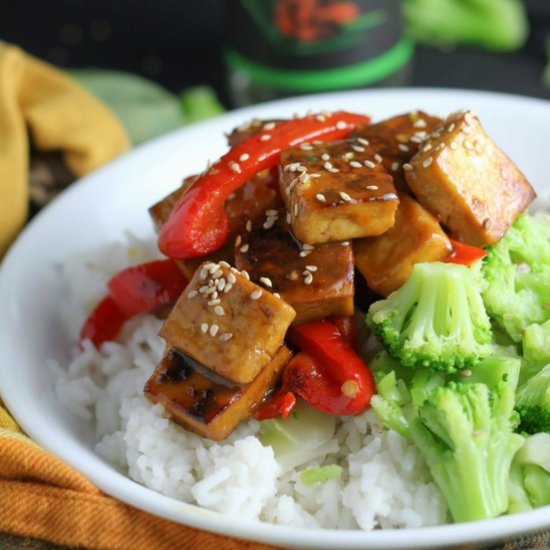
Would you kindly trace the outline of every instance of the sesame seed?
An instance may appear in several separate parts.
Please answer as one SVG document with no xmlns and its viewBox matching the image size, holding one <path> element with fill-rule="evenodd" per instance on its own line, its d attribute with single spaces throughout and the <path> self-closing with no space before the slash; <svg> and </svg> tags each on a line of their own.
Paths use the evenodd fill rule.
<svg viewBox="0 0 550 550">
<path fill-rule="evenodd" d="M 312 178 L 317 178 L 321 177 L 321 174 L 316 173 L 313 173 L 309 174 L 309 177 Z"/>
<path fill-rule="evenodd" d="M 400 143 L 398 146 L 399 150 L 404 151 L 402 152 L 407 152 L 409 151 L 409 147 L 407 145 L 403 144 Z"/>
<path fill-rule="evenodd" d="M 208 270 L 203 267 L 200 272 L 200 274 L 199 276 L 201 280 L 205 280 L 208 276 Z"/>
<path fill-rule="evenodd" d="M 321 155 L 321 159 L 325 161 L 331 160 L 330 159 L 330 155 L 328 153 L 324 153 Z"/>
<path fill-rule="evenodd" d="M 263 293 L 262 289 L 256 289 L 250 294 L 250 298 L 253 300 L 257 300 L 261 297 Z"/>
<path fill-rule="evenodd" d="M 373 168 L 375 168 L 375 163 L 369 160 L 365 160 L 364 163 L 365 166 L 372 169 Z"/>
<path fill-rule="evenodd" d="M 240 273 L 240 275 L 244 277 L 246 280 L 250 280 L 250 276 L 248 272 L 245 270 L 241 270 Z"/>
<path fill-rule="evenodd" d="M 339 194 L 340 198 L 344 201 L 347 202 L 351 202 L 352 200 L 352 199 L 349 194 L 346 193 L 342 191 L 340 191 Z"/>
<path fill-rule="evenodd" d="M 325 162 L 323 166 L 325 170 L 329 170 L 333 168 L 333 166 L 331 162 L 327 161 L 328 162 Z"/>
<path fill-rule="evenodd" d="M 341 171 L 339 169 L 335 167 L 331 167 L 331 168 L 327 170 L 332 173 L 337 173 Z"/>
<path fill-rule="evenodd" d="M 419 144 L 423 142 L 423 138 L 417 135 L 414 135 L 410 137 L 410 140 L 412 143 Z"/>
<path fill-rule="evenodd" d="M 361 168 L 364 166 L 359 162 L 355 161 L 351 161 L 350 164 L 351 167 L 356 168 Z"/>
<path fill-rule="evenodd" d="M 362 137 L 358 137 L 356 138 L 359 143 L 363 145 L 368 146 L 370 142 L 366 139 Z"/>
<path fill-rule="evenodd" d="M 267 277 L 261 277 L 260 276 L 259 281 L 267 287 L 271 289 L 273 285 L 271 280 Z"/>
<path fill-rule="evenodd" d="M 453 132 L 453 131 L 455 128 L 455 123 L 451 123 L 448 127 L 447 130 L 449 133 Z"/>
<path fill-rule="evenodd" d="M 326 202 L 326 198 L 323 194 L 319 193 L 315 195 L 315 198 L 320 202 Z"/>
<path fill-rule="evenodd" d="M 461 128 L 461 132 L 462 132 L 467 135 L 471 134 L 473 130 L 472 129 L 470 126 L 464 125 Z"/>
<path fill-rule="evenodd" d="M 271 130 L 275 128 L 275 122 L 269 122 L 265 124 L 264 123 L 263 129 L 266 130 Z"/>
<path fill-rule="evenodd" d="M 212 279 L 218 279 L 223 276 L 223 272 L 222 270 L 218 268 L 216 272 L 212 274 Z"/>
<path fill-rule="evenodd" d="M 236 278 L 234 274 L 231 271 L 227 276 L 227 280 L 229 284 L 233 284 L 236 282 Z"/>
<path fill-rule="evenodd" d="M 311 250 L 304 250 L 299 253 L 299 256 L 303 258 L 303 257 L 307 257 L 311 252 Z"/>
<path fill-rule="evenodd" d="M 278 211 L 274 209 L 269 209 L 264 213 L 269 217 L 278 217 Z"/>
<path fill-rule="evenodd" d="M 474 147 L 471 141 L 466 139 L 465 139 L 463 143 L 464 147 L 468 150 L 470 150 L 474 148 Z"/>
<path fill-rule="evenodd" d="M 231 333 L 223 333 L 219 338 L 220 341 L 225 342 L 229 341 L 233 336 L 233 334 Z"/>
<path fill-rule="evenodd" d="M 369 185 L 365 187 L 367 188 L 365 189 L 372 190 L 378 190 L 378 186 L 374 185 Z"/>
<path fill-rule="evenodd" d="M 224 290 L 226 283 L 226 282 L 225 278 L 221 277 L 218 281 L 217 287 L 220 292 Z"/>
<path fill-rule="evenodd" d="M 422 149 L 423 152 L 427 152 L 432 149 L 432 147 L 431 143 L 427 143 Z"/>
<path fill-rule="evenodd" d="M 460 374 L 465 377 L 469 377 L 473 375 L 472 370 L 468 369 L 466 369 L 462 371 L 461 370 Z"/>
<path fill-rule="evenodd" d="M 239 161 L 243 162 L 247 161 L 250 157 L 251 156 L 247 153 L 240 154 Z"/>
<path fill-rule="evenodd" d="M 313 149 L 312 145 L 311 145 L 307 143 L 304 143 L 300 145 L 301 150 L 310 151 Z"/>
<path fill-rule="evenodd" d="M 440 143 L 435 147 L 435 151 L 439 151 L 445 148 L 445 143 L 441 142 L 443 143 Z"/>
<path fill-rule="evenodd" d="M 433 158 L 431 156 L 427 158 L 423 161 L 423 164 L 422 164 L 424 168 L 428 168 L 432 163 L 433 162 Z"/>
<path fill-rule="evenodd" d="M 239 164 L 236 162 L 233 161 L 229 163 L 229 167 L 233 172 L 237 173 L 241 173 L 241 169 Z"/>
<path fill-rule="evenodd" d="M 326 117 L 321 114 L 315 116 L 316 120 L 323 122 L 326 121 Z"/>
<path fill-rule="evenodd" d="M 189 298 L 187 299 L 191 299 L 197 296 L 198 295 L 198 291 L 197 290 L 194 290 L 190 291 L 187 297 Z"/>
<path fill-rule="evenodd" d="M 313 275 L 308 271 L 306 271 L 304 277 L 304 284 L 309 285 L 313 282 Z"/>
<path fill-rule="evenodd" d="M 393 162 L 391 166 L 391 170 L 393 171 L 397 171 L 399 169 L 400 165 L 398 162 Z"/>
<path fill-rule="evenodd" d="M 248 243 L 244 245 L 240 248 L 240 252 L 242 253 L 246 253 L 249 249 L 249 245 Z"/>
<path fill-rule="evenodd" d="M 201 294 L 205 294 L 209 287 L 206 285 L 204 285 L 199 288 L 199 293 Z"/>
<path fill-rule="evenodd" d="M 350 151 L 343 154 L 343 158 L 347 160 L 350 160 L 354 158 L 354 153 Z"/>
<path fill-rule="evenodd" d="M 427 126 L 427 122 L 423 119 L 418 118 L 420 119 L 416 120 L 413 124 L 413 127 L 418 128 L 424 128 Z"/>
<path fill-rule="evenodd" d="M 218 298 L 216 298 L 209 301 L 208 302 L 208 306 L 213 306 L 217 305 L 221 303 L 221 300 Z"/>
<path fill-rule="evenodd" d="M 311 244 L 305 243 L 303 243 L 302 246 L 303 249 L 306 250 L 313 250 L 314 248 Z"/>
<path fill-rule="evenodd" d="M 214 313 L 219 316 L 221 316 L 225 315 L 225 313 L 224 308 L 220 305 L 216 305 L 214 309 Z"/>
<path fill-rule="evenodd" d="M 276 298 L 281 299 L 281 297 L 279 293 L 276 292 L 272 294 L 276 297 Z"/>
<path fill-rule="evenodd" d="M 272 136 L 268 134 L 264 134 L 260 137 L 260 141 L 265 142 L 270 140 Z"/>
<path fill-rule="evenodd" d="M 235 247 L 239 247 L 240 246 L 242 241 L 242 237 L 240 235 L 236 237 L 235 242 Z"/>
<path fill-rule="evenodd" d="M 245 226 L 247 231 L 250 232 L 252 229 L 252 224 L 251 220 L 249 220 L 246 222 L 246 226 Z"/>
<path fill-rule="evenodd" d="M 383 201 L 384 200 L 394 200 L 398 199 L 398 196 L 394 193 L 387 193 L 382 196 Z"/>
<path fill-rule="evenodd" d="M 374 158 L 378 163 L 382 163 L 383 161 L 382 157 L 378 154 L 376 154 L 375 153 Z"/>
<path fill-rule="evenodd" d="M 318 268 L 316 265 L 308 265 L 307 264 L 306 269 L 312 272 L 316 272 Z"/>
<path fill-rule="evenodd" d="M 209 329 L 209 325 L 206 323 L 202 323 L 200 328 L 202 333 L 205 334 L 207 333 Z"/>
<path fill-rule="evenodd" d="M 299 211 L 299 207 L 298 203 L 295 203 L 293 208 L 293 212 L 295 217 L 298 216 Z"/>
<path fill-rule="evenodd" d="M 216 324 L 212 324 L 210 327 L 209 332 L 212 337 L 215 337 L 219 330 L 219 326 Z"/>
<path fill-rule="evenodd" d="M 366 151 L 365 147 L 364 147 L 360 145 L 352 145 L 352 149 L 357 152 L 362 153 Z"/>
<path fill-rule="evenodd" d="M 229 263 L 227 261 L 223 260 L 222 259 L 219 263 L 219 265 L 226 268 L 230 268 L 231 267 Z"/>
<path fill-rule="evenodd" d="M 407 172 L 411 171 L 413 170 L 413 166 L 409 163 L 405 163 L 404 165 L 403 163 L 403 170 Z"/>
<path fill-rule="evenodd" d="M 227 283 L 224 288 L 223 291 L 223 292 L 227 294 L 231 289 L 233 286 L 233 284 Z"/>
<path fill-rule="evenodd" d="M 347 124 L 343 121 L 338 121 L 336 124 L 336 128 L 340 130 L 343 130 L 347 128 Z"/>
<path fill-rule="evenodd" d="M 286 220 L 287 224 L 290 224 L 291 222 L 291 214 L 287 212 L 286 215 Z"/>
</svg>

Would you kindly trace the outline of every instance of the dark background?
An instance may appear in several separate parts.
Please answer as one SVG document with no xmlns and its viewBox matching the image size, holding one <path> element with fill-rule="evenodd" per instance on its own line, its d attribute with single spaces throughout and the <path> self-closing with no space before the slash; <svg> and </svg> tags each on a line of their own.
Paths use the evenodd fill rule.
<svg viewBox="0 0 550 550">
<path fill-rule="evenodd" d="M 192 85 L 207 83 L 215 88 L 223 102 L 228 106 L 221 51 L 224 42 L 225 0 L 4 0 L 0 0 L 0 39 L 17 44 L 32 53 L 61 67 L 95 67 L 121 69 L 137 73 L 155 80 L 175 92 Z M 414 86 L 440 86 L 502 91 L 550 98 L 550 89 L 543 86 L 541 78 L 546 59 L 544 49 L 545 40 L 550 33 L 550 0 L 525 0 L 531 24 L 531 33 L 528 43 L 519 51 L 512 53 L 491 53 L 473 48 L 461 47 L 445 50 L 424 46 L 417 47 L 408 84 Z"/>
</svg>

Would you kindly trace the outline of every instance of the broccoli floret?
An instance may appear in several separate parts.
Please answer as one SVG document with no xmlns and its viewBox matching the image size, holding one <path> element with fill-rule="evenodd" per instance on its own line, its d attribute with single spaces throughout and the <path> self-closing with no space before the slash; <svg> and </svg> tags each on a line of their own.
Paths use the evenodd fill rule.
<svg viewBox="0 0 550 550">
<path fill-rule="evenodd" d="M 534 323 L 543 323 L 550 319 L 550 245 L 549 231 L 550 223 L 544 218 L 534 218 L 528 214 L 523 214 L 514 223 L 500 241 L 488 249 L 488 254 L 483 263 L 482 273 L 487 283 L 481 293 L 488 313 L 508 334 L 516 342 L 520 342 L 525 328 Z"/>
<path fill-rule="evenodd" d="M 424 369 L 415 371 L 401 366 L 398 360 L 391 357 L 387 352 L 383 351 L 378 354 L 369 365 L 375 377 L 376 383 L 376 394 L 372 396 L 370 404 L 379 417 L 384 426 L 397 432 L 404 437 L 410 438 L 409 422 L 413 415 L 416 408 L 422 404 L 428 391 L 434 387 L 445 384 L 445 378 L 443 374 Z"/>
<path fill-rule="evenodd" d="M 482 301 L 475 273 L 462 265 L 437 262 L 415 264 L 409 279 L 405 284 L 386 298 L 371 305 L 368 312 L 366 322 L 375 335 L 392 355 L 400 360 L 404 366 L 416 368 L 428 368 L 444 372 L 453 372 L 475 366 L 481 358 L 491 354 L 491 326 Z"/>
<path fill-rule="evenodd" d="M 520 417 L 520 423 L 519 430 L 527 433 L 534 434 L 540 432 L 546 432 L 550 433 L 550 365 L 547 365 L 539 372 L 530 378 L 517 389 L 516 396 L 516 403 L 515 407 Z"/>
<path fill-rule="evenodd" d="M 513 513 L 527 510 L 550 504 L 550 434 L 544 433 L 539 433 L 528 437 L 514 458 L 511 471 L 509 487 L 510 501 L 509 512 Z"/>
<path fill-rule="evenodd" d="M 529 379 L 537 374 L 545 366 L 550 363 L 550 320 L 541 325 L 535 324 L 529 326 L 524 330 L 522 346 L 523 348 L 523 361 L 520 376 L 520 383 L 522 384 Z"/>
<path fill-rule="evenodd" d="M 455 381 L 463 383 L 484 383 L 492 389 L 502 382 L 504 382 L 515 392 L 518 386 L 519 376 L 522 364 L 521 358 L 502 355 L 492 355 L 482 360 L 470 373 L 463 373 L 455 377 Z"/>
<path fill-rule="evenodd" d="M 507 484 L 510 467 L 514 455 L 523 443 L 523 437 L 513 432 L 512 416 L 514 403 L 514 391 L 503 381 L 492 392 L 486 384 L 464 384 L 450 383 L 446 386 L 432 389 L 410 424 L 411 434 L 418 448 L 426 460 L 435 481 L 442 493 L 456 522 L 472 521 L 495 517 L 505 512 L 508 507 L 508 491 Z"/>
</svg>

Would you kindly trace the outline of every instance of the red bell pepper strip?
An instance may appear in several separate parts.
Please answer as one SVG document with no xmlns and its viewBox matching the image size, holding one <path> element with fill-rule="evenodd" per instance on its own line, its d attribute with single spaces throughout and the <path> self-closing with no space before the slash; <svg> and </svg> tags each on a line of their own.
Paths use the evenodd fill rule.
<svg viewBox="0 0 550 550">
<path fill-rule="evenodd" d="M 375 391 L 375 383 L 372 374 L 365 363 L 345 340 L 333 323 L 326 321 L 315 321 L 292 327 L 289 333 L 291 342 L 305 352 L 307 358 L 293 359 L 285 371 L 286 388 L 291 391 L 295 391 L 314 406 L 335 414 L 343 415 L 360 413 L 367 409 L 371 398 Z M 289 379 L 293 372 L 292 368 L 299 375 Z M 312 374 L 305 378 L 304 373 L 309 370 Z M 289 369 L 293 363 L 297 363 L 293 367 Z"/>
<path fill-rule="evenodd" d="M 188 282 L 173 260 L 162 259 L 148 262 L 127 268 L 112 277 L 108 284 L 109 294 L 121 311 L 128 317 L 149 311 L 161 306 L 175 302 L 186 287 Z"/>
<path fill-rule="evenodd" d="M 223 206 L 228 196 L 259 172 L 279 164 L 281 150 L 307 142 L 318 140 L 328 142 L 344 138 L 359 125 L 367 124 L 370 119 L 363 115 L 341 112 L 336 112 L 329 115 L 313 115 L 277 123 L 273 123 L 273 127 L 267 128 L 241 142 L 230 150 L 202 174 L 176 204 L 160 232 L 158 242 L 159 249 L 168 257 L 176 259 L 185 259 L 204 256 L 219 248 L 226 242 L 228 234 L 228 225 Z"/>
<path fill-rule="evenodd" d="M 287 418 L 294 407 L 296 403 L 296 399 L 295 395 L 283 386 L 263 402 L 259 406 L 254 413 L 255 418 L 260 421 L 273 418 L 280 414 L 283 418 Z"/>
<path fill-rule="evenodd" d="M 463 243 L 453 239 L 449 239 L 453 247 L 453 251 L 450 256 L 445 259 L 445 263 L 452 263 L 466 265 L 470 265 L 486 256 L 488 254 L 484 249 Z"/>
<path fill-rule="evenodd" d="M 159 307 L 175 302 L 187 285 L 186 279 L 172 260 L 157 260 L 137 265 L 123 270 L 112 277 L 108 283 L 108 295 L 98 303 L 85 321 L 80 334 L 80 340 L 90 339 L 97 348 L 105 341 L 115 339 L 125 322 L 133 316 L 150 311 Z"/>
<path fill-rule="evenodd" d="M 80 341 L 88 339 L 98 348 L 104 342 L 110 340 L 114 340 L 128 318 L 117 306 L 114 300 L 109 295 L 97 304 L 85 321 L 80 332 Z"/>
<path fill-rule="evenodd" d="M 333 323 L 336 327 L 346 342 L 348 342 L 355 351 L 358 351 L 359 347 L 359 333 L 356 320 L 354 316 L 348 316 L 344 317 L 332 317 L 328 320 Z"/>
</svg>

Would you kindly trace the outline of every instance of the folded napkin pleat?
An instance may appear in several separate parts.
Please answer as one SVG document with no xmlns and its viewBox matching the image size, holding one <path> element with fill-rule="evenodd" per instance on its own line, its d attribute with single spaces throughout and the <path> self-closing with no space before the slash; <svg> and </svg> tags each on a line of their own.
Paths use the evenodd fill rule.
<svg viewBox="0 0 550 550">
<path fill-rule="evenodd" d="M 65 163 L 75 176 L 81 176 L 97 168 L 129 148 L 129 140 L 120 122 L 101 101 L 59 70 L 27 54 L 18 48 L 0 41 L 0 258 L 26 221 L 28 206 L 28 176 L 30 144 L 39 151 L 61 153 Z"/>
</svg>

